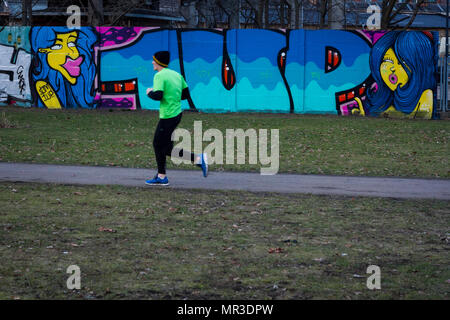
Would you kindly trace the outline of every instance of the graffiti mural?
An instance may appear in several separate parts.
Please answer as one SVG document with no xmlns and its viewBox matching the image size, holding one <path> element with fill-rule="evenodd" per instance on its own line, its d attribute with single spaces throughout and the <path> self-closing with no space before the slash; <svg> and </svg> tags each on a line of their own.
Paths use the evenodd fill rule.
<svg viewBox="0 0 450 320">
<path fill-rule="evenodd" d="M 371 43 L 364 33 L 359 32 L 337 31 L 318 30 L 316 31 L 306 32 L 305 44 L 306 48 L 305 53 L 304 107 L 303 112 L 310 113 L 331 113 L 337 111 L 336 97 L 337 93 L 349 91 L 363 85 L 370 74 L 369 64 L 368 66 Z"/>
<path fill-rule="evenodd" d="M 23 29 L 22 48 L 4 36 L 12 31 L 4 29 L 0 34 L 2 76 L 1 81 L 10 98 L 20 98 L 34 106 L 52 108 L 159 109 L 159 103 L 152 100 L 146 95 L 147 88 L 152 87 L 154 72 L 151 62 L 154 51 L 168 50 L 171 54 L 170 68 L 181 73 L 189 85 L 190 97 L 182 102 L 182 108 L 206 112 L 278 112 L 401 117 L 432 119 L 435 115 L 435 104 L 438 35 L 434 32 L 406 31 L 400 32 L 321 30 L 273 30 L 251 29 L 228 30 L 216 29 L 165 29 L 146 27 L 85 27 L 74 31 L 63 27 L 34 27 L 30 30 Z M 15 33 L 9 39 L 16 37 Z"/>
<path fill-rule="evenodd" d="M 123 82 L 136 81 L 137 86 L 127 99 L 134 99 L 137 108 L 150 109 L 157 109 L 159 105 L 147 97 L 145 89 L 152 86 L 154 72 L 151 67 L 152 55 L 157 50 L 170 50 L 172 59 L 170 67 L 184 75 L 190 87 L 191 99 L 182 106 L 207 112 L 261 111 L 270 112 L 295 112 L 336 113 L 335 92 L 352 87 L 364 80 L 370 73 L 369 62 L 370 44 L 365 37 L 353 32 L 339 32 L 333 37 L 328 36 L 330 31 L 310 32 L 311 49 L 307 50 L 306 30 L 260 30 L 256 29 L 238 30 L 176 30 L 142 29 L 127 33 L 134 36 L 126 42 L 122 35 L 119 41 L 114 41 L 111 35 L 120 34 L 116 30 L 110 33 L 109 29 L 100 28 L 99 33 L 104 34 L 109 33 L 110 46 L 99 48 L 100 86 L 115 83 L 114 91 L 108 90 L 102 94 L 126 94 Z M 344 63 L 331 69 L 324 65 L 325 48 L 331 43 L 334 47 L 337 54 L 344 54 Z"/>
<path fill-rule="evenodd" d="M 29 27 L 2 27 L 0 31 L 0 104 L 5 105 L 13 103 L 24 106 L 30 105 L 31 95 L 28 76 L 31 56 L 30 53 L 30 47 L 28 39 Z"/>
<path fill-rule="evenodd" d="M 391 31 L 376 42 L 371 51 L 370 62 L 371 74 L 377 85 L 368 91 L 365 103 L 358 101 L 358 107 L 361 113 L 378 116 L 432 119 L 434 102 L 433 92 L 436 87 L 436 72 L 437 49 L 434 45 L 433 36 L 430 32 L 411 31 L 407 32 Z"/>
<path fill-rule="evenodd" d="M 85 26 L 79 30 L 70 30 L 65 27 L 33 27 L 30 33 L 30 38 L 32 54 L 32 61 L 30 73 L 34 104 L 40 107 L 55 108 L 95 108 L 94 100 L 95 96 L 94 87 L 94 82 L 96 74 L 96 66 L 93 59 L 94 47 L 98 40 L 96 30 Z"/>
</svg>

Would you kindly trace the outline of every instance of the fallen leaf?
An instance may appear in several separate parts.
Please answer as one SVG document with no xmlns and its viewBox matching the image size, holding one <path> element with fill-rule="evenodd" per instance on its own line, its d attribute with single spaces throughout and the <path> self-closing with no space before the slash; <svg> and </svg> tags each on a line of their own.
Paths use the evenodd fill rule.
<svg viewBox="0 0 450 320">
<path fill-rule="evenodd" d="M 110 228 L 99 227 L 98 230 L 98 231 L 103 232 L 108 232 L 115 233 L 116 231 Z"/>
<path fill-rule="evenodd" d="M 271 254 L 272 253 L 282 253 L 284 252 L 283 249 L 278 247 L 279 248 L 269 248 L 268 252 Z"/>
</svg>

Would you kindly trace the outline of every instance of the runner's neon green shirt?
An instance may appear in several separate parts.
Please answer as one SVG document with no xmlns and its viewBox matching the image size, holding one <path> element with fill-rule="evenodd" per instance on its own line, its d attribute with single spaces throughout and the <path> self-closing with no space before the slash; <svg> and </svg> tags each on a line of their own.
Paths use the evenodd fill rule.
<svg viewBox="0 0 450 320">
<path fill-rule="evenodd" d="M 181 100 L 182 90 L 188 87 L 183 76 L 177 72 L 169 69 L 165 68 L 155 74 L 153 81 L 153 91 L 163 91 L 163 97 L 160 103 L 159 118 L 164 119 L 175 117 L 181 112 Z"/>
</svg>

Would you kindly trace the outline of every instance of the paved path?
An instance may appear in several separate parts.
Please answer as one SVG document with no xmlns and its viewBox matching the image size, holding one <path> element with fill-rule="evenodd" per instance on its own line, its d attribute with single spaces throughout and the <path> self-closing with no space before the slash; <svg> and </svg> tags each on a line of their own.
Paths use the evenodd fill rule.
<svg viewBox="0 0 450 320">
<path fill-rule="evenodd" d="M 226 190 L 243 190 L 257 192 L 299 193 L 332 195 L 386 197 L 395 198 L 422 198 L 450 200 L 450 179 L 424 179 L 377 177 L 360 177 L 313 175 L 281 174 L 270 176 L 263 176 L 258 173 L 211 172 L 207 178 L 202 177 L 201 170 L 167 170 L 171 186 L 167 187 L 157 186 L 145 186 L 144 181 L 155 174 L 155 169 L 137 169 L 127 168 L 34 164 L 0 162 L 0 181 L 71 184 L 100 185 L 117 185 L 153 188 L 168 188 Z"/>
</svg>

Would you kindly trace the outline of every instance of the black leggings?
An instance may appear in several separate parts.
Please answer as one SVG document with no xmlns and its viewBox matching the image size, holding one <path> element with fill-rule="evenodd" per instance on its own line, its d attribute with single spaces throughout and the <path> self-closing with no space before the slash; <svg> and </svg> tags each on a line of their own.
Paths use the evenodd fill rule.
<svg viewBox="0 0 450 320">
<path fill-rule="evenodd" d="M 158 169 L 158 173 L 162 174 L 166 174 L 166 156 L 171 156 L 173 149 L 173 142 L 171 139 L 172 134 L 180 122 L 182 117 L 182 113 L 181 113 L 175 117 L 166 119 L 160 119 L 157 126 L 154 137 L 153 141 L 153 145 L 157 163 Z M 177 151 L 180 158 L 185 158 L 190 156 L 190 160 L 194 163 L 195 159 L 195 154 L 188 152 L 182 150 L 184 149 L 180 149 Z"/>
</svg>

